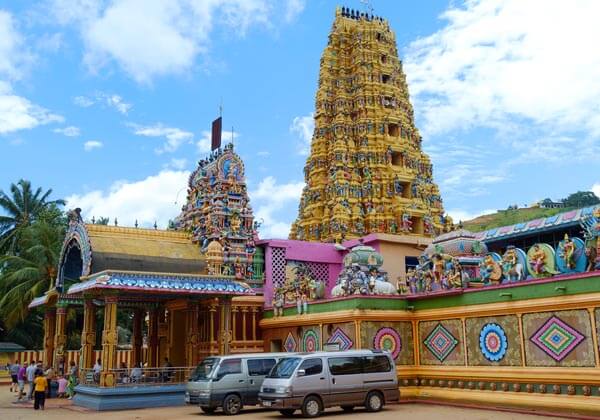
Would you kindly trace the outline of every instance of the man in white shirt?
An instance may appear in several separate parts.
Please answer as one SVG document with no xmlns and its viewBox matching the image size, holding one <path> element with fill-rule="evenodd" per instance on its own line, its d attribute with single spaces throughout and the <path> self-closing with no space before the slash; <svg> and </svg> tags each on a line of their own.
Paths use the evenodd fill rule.
<svg viewBox="0 0 600 420">
<path fill-rule="evenodd" d="M 94 376 L 94 380 L 97 382 L 99 382 L 101 370 L 102 370 L 101 359 L 97 359 L 96 363 L 93 367 Z"/>
<path fill-rule="evenodd" d="M 32 399 L 34 387 L 35 386 L 34 381 L 35 377 L 35 373 L 37 369 L 37 365 L 33 362 L 27 367 L 26 372 L 27 381 L 29 384 L 29 390 L 27 395 L 27 399 L 30 400 Z"/>
</svg>

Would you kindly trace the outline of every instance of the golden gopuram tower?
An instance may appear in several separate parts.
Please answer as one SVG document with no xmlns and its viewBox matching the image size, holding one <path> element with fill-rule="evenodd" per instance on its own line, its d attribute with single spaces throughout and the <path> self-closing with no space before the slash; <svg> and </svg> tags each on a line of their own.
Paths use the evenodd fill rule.
<svg viewBox="0 0 600 420">
<path fill-rule="evenodd" d="M 387 20 L 344 8 L 337 8 L 328 43 L 322 55 L 316 101 L 315 124 L 310 153 L 304 169 L 306 183 L 299 206 L 299 214 L 291 229 L 290 238 L 310 241 L 335 242 L 360 237 L 370 233 L 382 233 L 433 236 L 451 226 L 450 217 L 444 217 L 442 203 L 438 187 L 432 180 L 432 165 L 429 158 L 421 149 L 421 137 L 415 125 L 406 80 L 398 54 L 395 37 Z"/>
</svg>

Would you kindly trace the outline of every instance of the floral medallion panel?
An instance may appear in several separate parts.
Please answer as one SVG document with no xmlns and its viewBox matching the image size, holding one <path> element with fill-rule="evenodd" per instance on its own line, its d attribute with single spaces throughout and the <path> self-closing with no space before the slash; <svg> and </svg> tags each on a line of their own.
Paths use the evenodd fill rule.
<svg viewBox="0 0 600 420">
<path fill-rule="evenodd" d="M 299 351 L 306 352 L 312 352 L 321 350 L 321 339 L 320 326 L 316 325 L 314 326 L 310 326 L 302 327 L 299 335 L 301 338 L 299 344 Z"/>
<path fill-rule="evenodd" d="M 502 316 L 475 318 L 466 319 L 466 330 L 467 352 L 468 365 L 475 366 L 495 365 L 508 366 L 521 366 L 521 349 L 518 320 L 517 316 L 511 315 Z"/>
<path fill-rule="evenodd" d="M 419 322 L 420 356 L 422 365 L 464 365 L 464 358 L 462 338 L 462 322 L 459 320 L 445 320 L 441 321 L 423 321 Z"/>
<path fill-rule="evenodd" d="M 355 348 L 356 337 L 355 330 L 355 325 L 352 321 L 348 323 L 330 324 L 323 326 L 323 341 L 324 345 L 334 345 L 342 351 L 349 350 Z"/>
<path fill-rule="evenodd" d="M 414 359 L 413 338 L 412 323 L 403 321 L 393 322 L 365 321 L 361 323 L 361 343 L 363 349 L 370 349 L 385 350 L 390 352 L 397 364 L 404 365 L 414 365 Z"/>
<path fill-rule="evenodd" d="M 584 310 L 565 311 L 527 314 L 523 314 L 523 331 L 525 336 L 526 356 L 526 362 L 528 366 L 551 366 L 582 367 L 595 365 L 591 323 L 589 311 Z"/>
</svg>

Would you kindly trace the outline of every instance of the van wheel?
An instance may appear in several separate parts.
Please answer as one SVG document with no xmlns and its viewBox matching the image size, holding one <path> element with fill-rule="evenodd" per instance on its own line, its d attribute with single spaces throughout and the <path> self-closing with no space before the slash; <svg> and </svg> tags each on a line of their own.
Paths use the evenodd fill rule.
<svg viewBox="0 0 600 420">
<path fill-rule="evenodd" d="M 372 391 L 367 395 L 365 404 L 367 411 L 371 412 L 375 412 L 380 411 L 383 407 L 384 403 L 382 395 L 378 392 L 376 391 Z"/>
<path fill-rule="evenodd" d="M 234 394 L 230 394 L 224 399 L 223 406 L 223 412 L 227 415 L 237 415 L 241 411 L 242 405 L 240 397 Z"/>
<path fill-rule="evenodd" d="M 353 411 L 354 407 L 355 406 L 349 405 L 345 405 L 341 406 L 341 407 L 344 412 L 349 412 Z"/>
<path fill-rule="evenodd" d="M 303 417 L 308 418 L 313 418 L 319 416 L 323 410 L 322 404 L 320 399 L 316 396 L 308 396 L 304 401 L 301 409 Z"/>
<path fill-rule="evenodd" d="M 297 410 L 293 409 L 283 409 L 279 412 L 285 417 L 292 417 L 294 413 Z"/>
<path fill-rule="evenodd" d="M 214 413 L 216 409 L 212 407 L 200 407 L 203 412 L 207 414 L 214 414 Z"/>
</svg>

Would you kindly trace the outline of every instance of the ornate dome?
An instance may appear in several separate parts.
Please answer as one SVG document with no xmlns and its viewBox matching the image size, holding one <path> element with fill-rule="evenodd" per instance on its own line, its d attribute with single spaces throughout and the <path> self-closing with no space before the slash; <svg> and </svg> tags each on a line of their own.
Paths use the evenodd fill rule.
<svg viewBox="0 0 600 420">
<path fill-rule="evenodd" d="M 425 249 L 424 253 L 429 256 L 438 253 L 448 254 L 454 256 L 463 256 L 482 255 L 488 252 L 487 246 L 482 242 L 476 239 L 475 234 L 465 229 L 461 229 L 443 234 L 435 238 L 432 243 Z"/>
<path fill-rule="evenodd" d="M 378 268 L 382 265 L 383 261 L 383 257 L 372 247 L 363 245 L 359 245 L 352 248 L 350 252 L 344 257 L 344 266 L 349 266 L 353 264 L 358 264 L 361 266 L 377 267 Z"/>
</svg>

